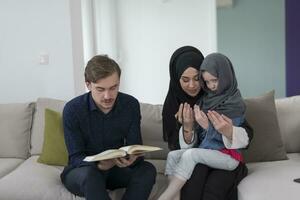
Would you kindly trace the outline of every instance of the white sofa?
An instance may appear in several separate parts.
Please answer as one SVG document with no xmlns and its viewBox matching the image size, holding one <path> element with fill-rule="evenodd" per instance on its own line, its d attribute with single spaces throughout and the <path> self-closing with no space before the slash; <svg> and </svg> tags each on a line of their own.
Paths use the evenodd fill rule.
<svg viewBox="0 0 300 200">
<path fill-rule="evenodd" d="M 57 111 L 61 111 L 65 102 L 58 100 L 46 98 L 39 98 L 35 103 L 9 104 L 0 104 L 0 200 L 59 200 L 82 199 L 71 194 L 65 189 L 60 180 L 60 174 L 63 166 L 54 166 L 38 163 L 37 159 L 42 150 L 44 130 L 44 109 L 49 108 Z M 279 122 L 289 160 L 253 163 L 247 164 L 249 168 L 249 174 L 240 184 L 238 188 L 239 196 L 239 200 L 265 200 L 270 199 L 274 200 L 285 199 L 295 200 L 300 198 L 300 184 L 292 182 L 294 178 L 300 177 L 300 117 L 298 117 L 300 112 L 300 96 L 291 98 L 287 98 L 276 100 Z M 167 183 L 167 178 L 163 175 L 167 151 L 167 145 L 162 142 L 161 111 L 163 106 L 159 105 L 141 104 L 142 120 L 142 131 L 144 144 L 155 145 L 160 146 L 166 150 L 161 152 L 157 152 L 147 155 L 147 159 L 156 166 L 158 173 L 156 183 L 149 199 L 155 200 L 164 189 Z M 117 190 L 111 193 L 112 199 L 119 199 L 123 191 Z"/>
<path fill-rule="evenodd" d="M 262 162 L 247 163 L 248 170 L 248 176 L 242 180 L 238 187 L 238 192 L 239 200 L 292 200 L 300 200 L 300 184 L 293 181 L 296 178 L 300 178 L 300 96 L 294 96 L 275 100 L 280 131 L 283 141 L 284 146 L 288 159 L 286 160 Z M 265 138 L 265 143 L 267 144 L 272 138 Z M 259 121 L 262 117 L 269 117 L 267 116 L 257 116 Z M 254 138 L 255 136 L 255 129 L 254 131 Z"/>
</svg>

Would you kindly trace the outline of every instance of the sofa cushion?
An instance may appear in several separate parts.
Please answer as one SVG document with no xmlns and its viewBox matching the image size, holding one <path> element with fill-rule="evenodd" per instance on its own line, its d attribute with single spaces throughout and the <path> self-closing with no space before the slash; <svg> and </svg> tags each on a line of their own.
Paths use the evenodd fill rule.
<svg viewBox="0 0 300 200">
<path fill-rule="evenodd" d="M 0 199 L 11 200 L 36 200 L 40 199 L 47 200 L 58 200 L 62 199 L 67 200 L 73 200 L 74 196 L 63 186 L 60 179 L 60 174 L 63 167 L 58 167 L 37 163 L 38 156 L 32 156 L 22 163 L 19 167 L 9 174 L 0 179 Z"/>
<path fill-rule="evenodd" d="M 274 97 L 274 91 L 271 91 L 262 96 L 251 98 L 246 99 L 245 102 L 247 107 L 246 110 L 246 119 L 252 127 L 254 131 L 254 136 L 252 141 L 248 149 L 243 152 L 244 157 L 246 162 L 270 161 L 287 159 L 286 154 L 283 144 L 278 123 L 277 114 L 275 106 Z"/>
<path fill-rule="evenodd" d="M 153 164 L 155 167 L 158 174 L 165 174 L 165 172 L 166 160 L 164 160 L 158 159 L 160 160 L 151 159 L 149 160 L 147 159 L 145 160 Z"/>
<path fill-rule="evenodd" d="M 300 152 L 300 119 L 300 96 L 294 96 L 292 97 L 278 99 L 275 101 L 277 110 L 279 124 L 281 132 L 285 146 L 287 152 L 291 153 L 296 152 Z"/>
<path fill-rule="evenodd" d="M 16 158 L 20 158 L 24 159 L 28 157 L 29 153 L 30 145 L 29 140 L 30 142 L 30 134 L 32 119 L 34 108 L 34 103 L 14 103 L 12 104 L 0 104 L 0 157 L 5 158 L 5 157 Z"/>
<path fill-rule="evenodd" d="M 68 155 L 65 143 L 64 136 L 63 128 L 62 119 L 61 113 L 52 110 L 47 108 L 46 110 L 45 108 L 45 121 L 44 136 L 44 140 L 42 152 L 38 160 L 38 162 L 51 165 L 59 165 L 66 166 L 68 162 Z"/>
<path fill-rule="evenodd" d="M 41 154 L 42 150 L 44 134 L 45 118 L 44 119 L 45 113 L 45 109 L 48 108 L 50 109 L 61 113 L 65 104 L 65 101 L 48 98 L 38 98 L 36 104 L 36 110 L 34 114 L 32 129 L 31 142 L 31 148 L 30 152 L 32 156 L 33 155 Z"/>
<path fill-rule="evenodd" d="M 299 168 L 300 164 L 300 153 L 296 153 L 292 154 L 288 154 L 289 160 L 267 162 L 251 163 L 247 164 L 249 171 L 248 175 L 242 180 L 238 187 L 238 200 L 282 200 L 286 199 L 291 200 L 298 200 L 300 195 L 300 184 L 293 182 L 293 179 L 300 178 L 300 172 Z"/>
<path fill-rule="evenodd" d="M 1 178 L 6 175 L 12 171 L 20 164 L 24 161 L 23 159 L 13 158 L 0 158 L 0 178 Z"/>
<path fill-rule="evenodd" d="M 85 198 L 76 197 L 69 192 L 66 189 L 61 182 L 60 178 L 60 174 L 63 168 L 57 166 L 45 165 L 37 162 L 38 156 L 32 156 L 25 161 L 19 167 L 9 174 L 0 179 L 0 199 L 7 200 L 37 200 L 41 199 L 46 200 L 82 200 Z M 149 200 L 156 200 L 161 193 L 163 192 L 167 185 L 167 177 L 159 173 L 156 178 L 156 183 L 154 186 L 150 195 Z M 125 189 L 118 189 L 109 193 L 113 200 L 119 200 L 122 195 Z"/>
<path fill-rule="evenodd" d="M 167 143 L 163 142 L 162 129 L 162 105 L 154 105 L 145 103 L 141 103 L 140 105 L 142 118 L 141 123 L 141 130 L 142 134 L 143 144 L 147 145 L 156 146 L 163 148 L 163 150 L 162 151 L 158 151 L 152 152 L 146 154 L 145 157 L 149 159 L 166 159 L 168 152 L 168 148 Z"/>
</svg>

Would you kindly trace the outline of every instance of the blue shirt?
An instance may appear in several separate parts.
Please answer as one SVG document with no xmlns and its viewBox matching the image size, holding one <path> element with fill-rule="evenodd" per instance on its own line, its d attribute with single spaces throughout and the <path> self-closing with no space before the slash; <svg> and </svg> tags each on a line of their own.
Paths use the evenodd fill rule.
<svg viewBox="0 0 300 200">
<path fill-rule="evenodd" d="M 97 107 L 92 97 L 90 92 L 73 99 L 66 104 L 63 111 L 63 121 L 65 141 L 69 155 L 69 162 L 67 167 L 68 169 L 85 165 L 89 165 L 94 164 L 83 161 L 83 159 L 87 156 L 93 155 L 104 151 L 110 149 L 118 148 L 125 145 L 142 144 L 140 125 L 141 118 L 139 102 L 132 96 L 119 92 L 114 105 L 111 111 L 105 114 Z"/>
<path fill-rule="evenodd" d="M 200 148 L 218 150 L 220 150 L 225 148 L 225 146 L 223 142 L 222 136 L 210 123 L 208 129 L 209 130 L 205 130 L 201 129 L 198 131 L 200 144 L 199 147 Z M 239 126 L 243 123 L 244 119 L 244 118 L 242 115 L 241 117 L 237 117 L 232 119 L 232 122 L 234 126 Z"/>
</svg>

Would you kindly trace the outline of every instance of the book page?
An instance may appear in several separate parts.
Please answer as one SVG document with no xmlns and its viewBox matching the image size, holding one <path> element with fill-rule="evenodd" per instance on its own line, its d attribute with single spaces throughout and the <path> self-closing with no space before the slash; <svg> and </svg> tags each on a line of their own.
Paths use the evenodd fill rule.
<svg viewBox="0 0 300 200">
<path fill-rule="evenodd" d="M 162 150 L 161 148 L 152 146 L 142 145 L 131 145 L 129 146 L 121 147 L 120 149 L 127 151 L 128 154 L 139 154 L 147 152 L 157 151 L 158 150 Z"/>
<path fill-rule="evenodd" d="M 99 154 L 92 156 L 88 156 L 83 160 L 89 162 L 95 161 L 98 161 L 110 159 L 122 157 L 126 156 L 126 152 L 122 150 L 117 149 L 113 149 L 111 150 L 107 150 Z"/>
</svg>

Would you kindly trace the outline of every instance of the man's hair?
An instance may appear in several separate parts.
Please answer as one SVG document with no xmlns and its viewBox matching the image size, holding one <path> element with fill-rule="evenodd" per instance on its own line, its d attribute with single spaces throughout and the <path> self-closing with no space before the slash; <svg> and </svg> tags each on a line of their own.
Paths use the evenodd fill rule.
<svg viewBox="0 0 300 200">
<path fill-rule="evenodd" d="M 121 70 L 119 66 L 114 60 L 110 58 L 106 55 L 96 55 L 91 59 L 89 60 L 85 69 L 85 74 L 84 72 L 86 82 L 92 82 L 94 83 L 101 79 L 105 78 L 111 75 L 116 72 L 120 78 L 121 74 Z"/>
</svg>

